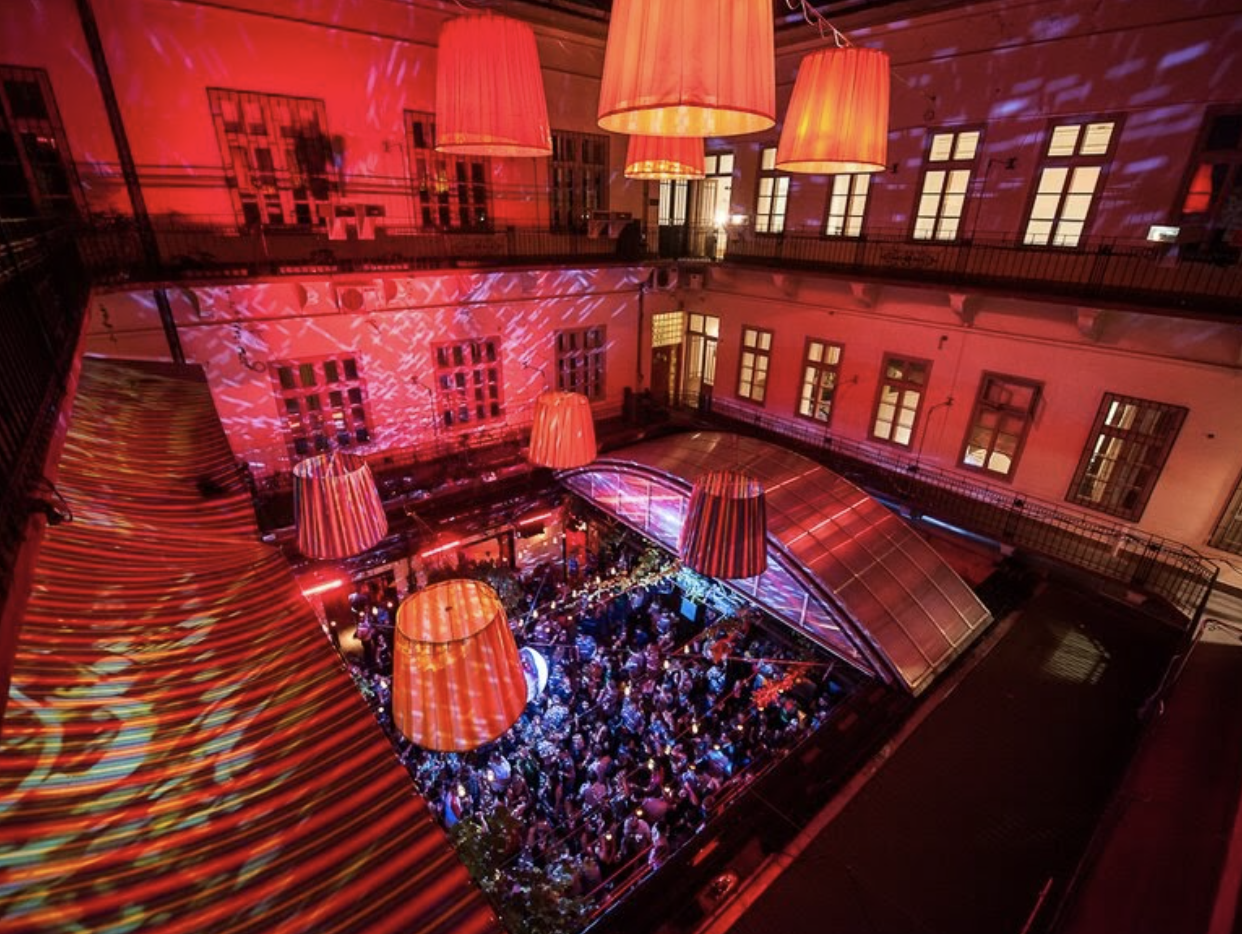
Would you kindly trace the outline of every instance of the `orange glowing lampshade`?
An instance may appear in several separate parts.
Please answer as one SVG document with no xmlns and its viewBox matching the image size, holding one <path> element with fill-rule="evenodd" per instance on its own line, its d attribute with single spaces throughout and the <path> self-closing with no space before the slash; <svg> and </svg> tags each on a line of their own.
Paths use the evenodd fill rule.
<svg viewBox="0 0 1242 934">
<path fill-rule="evenodd" d="M 767 129 L 775 123 L 775 62 L 772 0 L 614 0 L 611 11 L 598 110 L 598 124 L 605 130 L 633 135 L 715 137 L 750 133 Z"/>
<path fill-rule="evenodd" d="M 443 153 L 501 157 L 551 155 L 552 147 L 546 100 L 533 29 L 526 23 L 489 13 L 465 15 L 445 22 L 440 30 L 437 60 L 436 102 L 436 150 Z"/>
<path fill-rule="evenodd" d="M 680 557 L 684 564 L 702 575 L 722 579 L 737 579 L 754 577 L 764 572 L 767 566 L 766 537 L 766 508 L 763 487 L 758 481 L 740 472 L 723 470 L 705 473 L 694 483 L 681 536 Z"/>
<path fill-rule="evenodd" d="M 512 727 L 527 704 L 527 685 L 519 654 L 496 591 L 480 581 L 459 579 L 432 585 L 402 601 L 397 613 L 392 692 L 393 721 L 404 736 L 423 748 L 440 751 L 469 751 L 495 739 Z"/>
<path fill-rule="evenodd" d="M 886 168 L 890 86 L 888 55 L 879 50 L 851 47 L 825 49 L 808 54 L 801 62 L 778 144 L 775 162 L 776 169 L 791 172 L 842 174 L 880 171 Z"/>
<path fill-rule="evenodd" d="M 630 136 L 628 144 L 625 177 L 633 179 L 660 180 L 700 179 L 705 177 L 705 146 L 702 138 L 687 137 Z"/>
<path fill-rule="evenodd" d="M 532 464 L 562 470 L 585 466 L 595 459 L 597 452 L 595 434 L 590 403 L 585 394 L 566 392 L 544 392 L 537 398 L 528 459 Z"/>
<path fill-rule="evenodd" d="M 369 549 L 387 534 L 387 520 L 381 500 L 369 467 L 361 456 L 336 451 L 331 454 L 313 456 L 296 464 L 293 469 L 295 509 L 298 547 L 304 556 L 316 558 L 341 558 L 359 554 Z"/>
</svg>

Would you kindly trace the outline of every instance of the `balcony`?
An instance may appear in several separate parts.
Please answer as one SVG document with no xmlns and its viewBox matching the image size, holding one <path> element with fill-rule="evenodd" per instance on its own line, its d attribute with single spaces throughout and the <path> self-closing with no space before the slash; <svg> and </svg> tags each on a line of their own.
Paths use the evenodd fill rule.
<svg viewBox="0 0 1242 934">
<path fill-rule="evenodd" d="M 865 238 L 831 238 L 810 234 L 759 235 L 746 231 L 729 233 L 726 257 L 730 263 L 817 271 L 823 273 L 921 285 L 935 284 L 958 290 L 986 290 L 1110 307 L 1144 307 L 1199 316 L 1237 318 L 1242 294 L 1242 270 L 1236 249 L 1212 249 L 1202 245 L 1092 238 L 1073 248 L 1031 247 L 1020 242 L 1015 235 L 985 235 L 953 242 L 913 241 L 902 231 L 869 232 Z"/>
</svg>

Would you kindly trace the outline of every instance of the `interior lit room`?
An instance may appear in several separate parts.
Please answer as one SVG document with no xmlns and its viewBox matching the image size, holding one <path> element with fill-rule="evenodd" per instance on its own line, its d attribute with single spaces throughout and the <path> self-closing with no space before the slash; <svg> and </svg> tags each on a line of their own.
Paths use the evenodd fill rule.
<svg viewBox="0 0 1242 934">
<path fill-rule="evenodd" d="M 13 933 L 786 934 L 1229 934 L 1242 926 L 1242 1 L 1227 0 L 7 0 L 0 4 L 0 792 L 0 930 Z"/>
</svg>

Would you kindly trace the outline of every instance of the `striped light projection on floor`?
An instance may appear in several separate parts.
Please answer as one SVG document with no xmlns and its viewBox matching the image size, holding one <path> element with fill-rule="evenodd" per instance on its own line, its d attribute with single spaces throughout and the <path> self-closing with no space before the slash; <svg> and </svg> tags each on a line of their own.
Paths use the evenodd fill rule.
<svg viewBox="0 0 1242 934">
<path fill-rule="evenodd" d="M 338 663 L 280 554 L 261 542 L 205 384 L 150 368 L 87 360 L 57 485 L 73 507 L 74 521 L 48 530 L 21 636 L 0 752 L 0 930 L 15 932 L 187 932 L 489 932 L 502 930 L 457 859 L 344 669 Z"/>
</svg>

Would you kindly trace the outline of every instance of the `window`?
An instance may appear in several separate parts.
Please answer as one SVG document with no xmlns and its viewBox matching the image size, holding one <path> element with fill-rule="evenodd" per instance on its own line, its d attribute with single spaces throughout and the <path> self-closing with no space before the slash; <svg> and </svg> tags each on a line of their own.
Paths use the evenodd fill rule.
<svg viewBox="0 0 1242 934">
<path fill-rule="evenodd" d="M 682 226 L 686 223 L 688 191 L 688 180 L 662 180 L 659 184 L 658 226 Z"/>
<path fill-rule="evenodd" d="M 861 237 L 863 218 L 870 181 L 870 174 L 833 175 L 828 199 L 827 216 L 824 230 L 825 236 L 848 237 Z"/>
<path fill-rule="evenodd" d="M 1242 477 L 1239 477 L 1238 484 L 1209 541 L 1210 546 L 1236 554 L 1242 555 Z"/>
<path fill-rule="evenodd" d="M 12 218 L 43 215 L 72 216 L 79 212 L 81 194 L 74 165 L 46 71 L 34 68 L 0 67 L 0 216 Z"/>
<path fill-rule="evenodd" d="M 411 180 L 416 192 L 416 206 L 419 224 L 425 228 L 443 229 L 486 230 L 490 225 L 489 192 L 490 162 L 484 158 L 443 154 L 435 152 L 435 127 L 433 114 L 406 111 Z"/>
<path fill-rule="evenodd" d="M 765 398 L 767 377 L 770 359 L 772 331 L 744 326 L 742 334 L 742 347 L 738 385 L 738 397 L 762 404 Z"/>
<path fill-rule="evenodd" d="M 1005 478 L 1011 478 L 1032 420 L 1042 384 L 1005 376 L 984 374 L 976 401 L 961 460 L 961 465 Z"/>
<path fill-rule="evenodd" d="M 442 421 L 446 428 L 460 427 L 503 418 L 500 375 L 499 337 L 435 345 L 437 399 Z"/>
<path fill-rule="evenodd" d="M 556 386 L 559 391 L 580 393 L 592 400 L 602 400 L 605 395 L 605 326 L 596 326 L 556 332 L 556 363 L 557 369 Z"/>
<path fill-rule="evenodd" d="M 909 448 L 914 438 L 917 419 L 923 400 L 931 366 L 929 361 L 912 360 L 890 356 L 885 358 L 884 369 L 871 437 Z"/>
<path fill-rule="evenodd" d="M 339 191 L 336 166 L 328 132 L 325 106 L 321 100 L 217 89 L 207 90 L 228 184 L 240 223 L 244 226 L 268 225 L 313 226 L 325 221 L 330 209 L 329 199 Z"/>
<path fill-rule="evenodd" d="M 914 239 L 954 240 L 957 236 L 964 211 L 965 201 L 978 151 L 981 131 L 975 130 L 932 133 L 929 145 L 920 197 L 918 202 L 913 233 Z"/>
<path fill-rule="evenodd" d="M 714 385 L 720 318 L 715 316 L 689 312 L 687 319 L 685 365 L 685 391 L 688 403 L 699 404 L 711 398 Z"/>
<path fill-rule="evenodd" d="M 778 234 L 783 232 L 788 198 L 789 180 L 788 175 L 777 175 L 775 167 L 776 147 L 767 147 L 762 150 L 755 224 L 756 233 Z"/>
<path fill-rule="evenodd" d="M 1023 240 L 1028 245 L 1066 247 L 1077 246 L 1084 231 L 1105 164 L 1112 151 L 1115 138 L 1116 121 L 1099 121 L 1090 123 L 1058 125 L 1052 130 L 1045 153 L 1044 161 Z"/>
<path fill-rule="evenodd" d="M 1210 110 L 1205 118 L 1181 207 L 1182 241 L 1181 255 L 1188 258 L 1235 259 L 1242 240 L 1242 107 L 1235 105 L 1228 108 Z"/>
<path fill-rule="evenodd" d="M 607 193 L 609 137 L 603 135 L 552 130 L 553 152 L 550 165 L 550 213 L 552 230 L 586 232 L 593 212 L 607 209 Z"/>
<path fill-rule="evenodd" d="M 1136 520 L 1141 516 L 1188 411 L 1186 408 L 1112 394 L 1105 394 L 1067 497 L 1068 501 L 1128 520 Z"/>
<path fill-rule="evenodd" d="M 816 339 L 807 339 L 802 382 L 797 414 L 824 423 L 830 423 L 835 391 L 838 381 L 842 346 Z"/>
<path fill-rule="evenodd" d="M 277 392 L 292 453 L 298 458 L 329 450 L 335 445 L 342 448 L 371 441 L 371 434 L 366 415 L 366 391 L 355 357 L 347 356 L 296 362 L 279 362 L 272 365 Z"/>
</svg>

